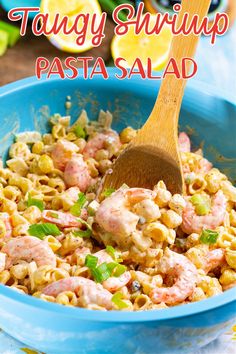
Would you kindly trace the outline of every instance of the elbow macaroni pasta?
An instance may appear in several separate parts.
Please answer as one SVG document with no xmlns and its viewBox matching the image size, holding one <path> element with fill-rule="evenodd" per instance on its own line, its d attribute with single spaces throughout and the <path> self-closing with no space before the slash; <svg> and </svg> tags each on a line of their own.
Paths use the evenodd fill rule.
<svg viewBox="0 0 236 354">
<path fill-rule="evenodd" d="M 123 186 L 117 191 L 105 191 L 100 201 L 96 197 L 102 178 L 116 158 L 136 135 L 137 131 L 128 126 L 119 134 L 111 129 L 112 116 L 110 112 L 101 111 L 97 122 L 89 121 L 86 111 L 82 111 L 76 122 L 71 126 L 70 116 L 62 117 L 57 113 L 50 120 L 52 127 L 51 132 L 43 135 L 35 132 L 20 133 L 9 149 L 9 158 L 4 165 L 0 163 L 0 283 L 24 294 L 31 295 L 39 299 L 67 306 L 84 307 L 91 310 L 107 310 L 138 311 L 154 309 L 158 310 L 180 304 L 198 301 L 218 294 L 236 285 L 236 189 L 223 173 L 213 166 L 204 158 L 201 150 L 194 152 L 187 151 L 181 152 L 187 195 L 171 194 L 162 180 L 151 190 Z M 183 286 L 187 268 L 192 275 Z M 91 254 L 96 261 L 92 268 L 88 260 Z M 215 198 L 218 209 L 214 210 Z M 37 231 L 39 225 L 41 233 Z"/>
</svg>

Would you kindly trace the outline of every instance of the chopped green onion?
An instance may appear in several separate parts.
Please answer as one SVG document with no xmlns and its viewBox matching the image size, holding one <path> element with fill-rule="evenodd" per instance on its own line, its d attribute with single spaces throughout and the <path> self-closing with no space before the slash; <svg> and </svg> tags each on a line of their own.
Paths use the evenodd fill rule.
<svg viewBox="0 0 236 354">
<path fill-rule="evenodd" d="M 112 188 L 108 188 L 104 190 L 101 195 L 102 197 L 106 198 L 110 196 L 112 195 L 110 194 L 113 194 L 116 190 Z"/>
<path fill-rule="evenodd" d="M 44 205 L 43 201 L 36 199 L 32 198 L 30 194 L 29 194 L 27 203 L 27 207 L 34 206 L 35 206 L 41 211 L 45 210 L 44 209 Z"/>
<path fill-rule="evenodd" d="M 107 246 L 106 247 L 106 251 L 116 262 L 120 262 L 124 261 L 120 258 L 120 254 L 111 246 L 109 245 Z"/>
<path fill-rule="evenodd" d="M 123 294 L 120 292 L 116 292 L 118 293 L 115 293 L 112 297 L 111 301 L 120 309 L 123 309 L 128 307 L 128 305 L 122 300 Z"/>
<path fill-rule="evenodd" d="M 206 215 L 209 213 L 211 208 L 210 201 L 207 196 L 202 195 L 198 194 L 196 194 L 192 196 L 190 200 L 194 206 L 195 208 L 196 213 L 201 216 Z"/>
<path fill-rule="evenodd" d="M 110 276 L 111 276 L 113 271 L 117 266 L 118 264 L 115 262 L 108 262 L 110 263 L 105 263 L 107 264 L 107 268 L 108 268 L 110 272 Z"/>
<path fill-rule="evenodd" d="M 116 259 L 116 251 L 112 246 L 108 245 L 107 247 L 106 245 L 106 251 L 115 261 Z"/>
<path fill-rule="evenodd" d="M 79 138 L 81 138 L 85 139 L 86 137 L 86 133 L 84 129 L 79 125 L 77 125 L 74 130 L 75 135 Z"/>
<path fill-rule="evenodd" d="M 204 243 L 205 244 L 215 244 L 219 235 L 220 234 L 216 231 L 211 230 L 207 229 L 206 229 L 202 231 L 200 238 L 200 242 Z"/>
<path fill-rule="evenodd" d="M 33 236 L 37 237 L 41 239 L 44 239 L 44 237 L 49 235 L 56 236 L 60 235 L 61 233 L 57 226 L 51 223 L 44 223 L 40 224 L 34 224 L 29 227 L 28 231 L 31 236 Z"/>
<path fill-rule="evenodd" d="M 81 215 L 81 211 L 83 207 L 87 200 L 86 201 L 86 197 L 85 194 L 81 192 L 78 196 L 78 200 L 76 202 L 70 209 L 71 214 L 75 216 L 79 216 Z"/>
<path fill-rule="evenodd" d="M 97 268 L 91 270 L 92 272 L 93 278 L 94 276 L 95 281 L 101 283 L 111 277 L 111 275 L 113 271 L 116 267 L 117 264 L 113 262 L 109 263 L 103 262 L 105 263 L 100 264 Z"/>
<path fill-rule="evenodd" d="M 206 215 L 208 214 L 210 210 L 210 206 L 205 204 L 201 204 L 203 205 L 197 205 L 195 206 L 195 210 L 197 214 L 197 215 L 202 216 Z"/>
<path fill-rule="evenodd" d="M 89 229 L 85 230 L 83 230 L 75 231 L 73 232 L 74 236 L 84 238 L 88 238 L 92 235 L 92 231 Z"/>
<path fill-rule="evenodd" d="M 91 270 L 96 268 L 98 262 L 98 258 L 97 257 L 90 254 L 88 254 L 87 256 L 86 254 L 85 262 L 85 266 L 86 266 L 91 269 Z"/>
<path fill-rule="evenodd" d="M 106 280 L 110 277 L 112 272 L 116 266 L 116 264 L 112 263 L 107 263 L 105 262 L 101 264 L 96 268 L 94 275 L 93 273 L 94 277 L 95 275 L 95 280 L 98 282 L 102 282 Z"/>
<path fill-rule="evenodd" d="M 88 229 L 92 231 L 92 229 L 90 225 L 84 220 L 78 217 L 77 219 L 80 223 L 81 221 L 81 224 L 85 225 Z"/>
<path fill-rule="evenodd" d="M 75 216 L 80 216 L 81 214 L 81 209 L 80 205 L 76 202 L 70 209 L 70 213 Z"/>
<path fill-rule="evenodd" d="M 48 213 L 47 211 L 47 216 L 57 219 L 59 218 L 59 215 L 55 212 L 53 212 L 49 211 Z"/>
<path fill-rule="evenodd" d="M 97 283 L 102 283 L 104 280 L 101 274 L 97 269 L 98 268 L 93 268 L 95 269 L 90 269 L 94 279 Z"/>
<path fill-rule="evenodd" d="M 117 263 L 112 262 L 108 263 L 105 262 L 97 266 L 98 260 L 99 259 L 95 256 L 91 255 L 87 255 L 85 261 L 85 266 L 86 266 L 90 269 L 95 281 L 99 283 L 101 283 L 106 280 L 110 277 L 113 271 L 117 266 Z"/>
<path fill-rule="evenodd" d="M 85 261 L 85 266 L 86 266 L 90 269 L 94 279 L 96 282 L 101 283 L 106 280 L 112 276 L 118 277 L 123 274 L 126 270 L 126 266 L 118 264 L 117 262 L 110 262 L 108 263 L 104 262 L 98 266 L 97 267 L 98 259 L 96 256 L 91 255 L 87 255 Z"/>
<path fill-rule="evenodd" d="M 128 268 L 124 265 L 118 264 L 117 265 L 114 271 L 113 276 L 118 277 L 122 275 L 127 269 Z"/>
</svg>

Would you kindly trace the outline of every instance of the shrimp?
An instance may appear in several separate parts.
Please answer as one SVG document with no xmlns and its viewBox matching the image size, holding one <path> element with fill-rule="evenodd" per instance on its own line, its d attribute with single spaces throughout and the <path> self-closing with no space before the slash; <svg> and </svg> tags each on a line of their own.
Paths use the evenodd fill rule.
<svg viewBox="0 0 236 354">
<path fill-rule="evenodd" d="M 203 173 L 203 174 L 207 173 L 211 170 L 213 166 L 212 163 L 209 162 L 206 158 L 202 158 L 199 162 L 199 167 L 198 167 L 196 172 L 199 173 Z"/>
<path fill-rule="evenodd" d="M 155 303 L 159 303 L 163 302 L 167 304 L 172 305 L 185 301 L 193 292 L 196 286 L 198 273 L 196 268 L 193 263 L 188 260 L 184 255 L 173 252 L 167 249 L 159 264 L 159 269 L 162 274 L 166 275 L 175 276 L 175 283 L 171 287 L 167 288 L 157 288 L 153 289 L 150 293 L 150 299 Z"/>
<path fill-rule="evenodd" d="M 77 145 L 69 141 L 61 139 L 53 147 L 51 154 L 54 164 L 56 168 L 62 171 L 64 171 L 66 165 L 75 153 L 79 151 L 79 149 Z"/>
<path fill-rule="evenodd" d="M 179 132 L 179 135 L 178 139 L 180 152 L 190 152 L 191 150 L 191 144 L 190 140 L 188 136 L 185 132 L 181 132 L 180 134 Z"/>
<path fill-rule="evenodd" d="M 69 213 L 59 212 L 61 211 L 48 210 L 44 210 L 42 213 L 42 218 L 46 221 L 57 225 L 63 228 L 72 227 L 81 227 L 81 222 L 79 222 L 77 218 Z"/>
<path fill-rule="evenodd" d="M 108 310 L 113 309 L 113 304 L 111 300 L 112 299 L 112 295 L 108 290 L 104 289 L 101 284 L 97 284 L 93 281 L 89 279 L 78 276 L 75 277 L 71 277 L 54 282 L 43 289 L 43 294 L 55 297 L 61 293 L 65 291 L 70 291 L 78 293 L 80 305 L 86 308 L 88 305 L 95 304 L 104 307 Z"/>
<path fill-rule="evenodd" d="M 97 151 L 104 148 L 106 142 L 109 142 L 115 145 L 119 148 L 121 144 L 119 136 L 116 132 L 112 131 L 109 131 L 105 133 L 99 133 L 89 140 L 86 145 L 83 152 L 85 159 L 92 158 L 94 157 Z"/>
<path fill-rule="evenodd" d="M 113 293 L 114 292 L 115 292 L 124 286 L 128 284 L 131 279 L 131 275 L 129 271 L 125 271 L 121 276 L 117 277 L 111 277 L 104 281 L 102 284 L 104 288 Z M 107 263 L 114 262 L 113 258 L 104 250 L 102 250 L 97 252 L 93 255 L 96 256 L 98 259 L 98 265 L 99 265 L 105 262 Z"/>
<path fill-rule="evenodd" d="M 21 260 L 23 260 L 29 263 L 32 261 L 35 261 L 38 267 L 46 265 L 51 265 L 52 267 L 56 267 L 56 256 L 50 247 L 46 242 L 39 239 L 35 237 L 27 236 L 23 236 L 25 237 L 16 238 L 9 240 L 3 247 L 1 251 L 7 255 L 6 265 L 6 269 L 8 269 L 13 265 L 17 263 Z"/>
<path fill-rule="evenodd" d="M 80 192 L 80 189 L 77 187 L 72 187 L 70 188 L 69 188 L 63 192 L 63 196 L 68 196 L 72 202 L 73 200 L 74 204 L 78 199 L 78 196 Z"/>
<path fill-rule="evenodd" d="M 92 180 L 91 176 L 90 175 L 88 167 L 86 163 L 83 159 L 82 155 L 76 155 L 69 161 L 67 163 L 65 167 L 64 176 L 64 180 L 67 186 L 67 187 L 71 187 L 76 186 L 83 192 L 85 192 L 91 184 Z"/>
<path fill-rule="evenodd" d="M 183 212 L 182 217 L 182 229 L 185 233 L 189 234 L 194 233 L 200 233 L 204 229 L 215 229 L 216 227 L 221 225 L 224 219 L 226 211 L 226 199 L 222 191 L 219 190 L 212 199 L 212 206 L 211 211 L 208 215 L 200 216 L 196 214 L 194 205 L 188 200 L 186 200 L 186 206 Z"/>
<path fill-rule="evenodd" d="M 10 217 L 8 213 L 4 212 L 2 213 L 0 213 L 0 240 L 2 237 L 4 241 L 5 241 L 11 238 L 12 234 L 12 226 L 10 221 Z"/>
<path fill-rule="evenodd" d="M 129 207 L 145 199 L 153 199 L 155 196 L 155 192 L 147 189 L 139 188 L 132 188 L 128 189 L 120 189 L 115 192 L 109 197 L 102 201 L 97 211 L 95 216 L 95 220 L 105 231 L 117 236 L 115 240 L 117 243 L 121 243 L 126 242 L 127 237 L 135 231 L 139 220 L 139 216 L 129 210 Z"/>
<path fill-rule="evenodd" d="M 212 269 L 213 270 L 219 266 L 223 265 L 223 264 L 225 260 L 225 253 L 223 249 L 213 249 L 215 250 L 210 250 L 207 254 L 205 258 L 205 262 L 204 269 L 207 275 Z"/>
</svg>

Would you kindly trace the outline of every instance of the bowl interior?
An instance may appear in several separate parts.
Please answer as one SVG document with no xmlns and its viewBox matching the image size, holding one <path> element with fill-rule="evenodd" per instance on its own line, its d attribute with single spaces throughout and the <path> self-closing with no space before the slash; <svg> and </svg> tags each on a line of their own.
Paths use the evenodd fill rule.
<svg viewBox="0 0 236 354">
<path fill-rule="evenodd" d="M 8 148 L 14 139 L 14 134 L 20 131 L 35 130 L 45 132 L 51 129 L 47 119 L 56 112 L 65 115 L 70 114 L 73 122 L 84 108 L 91 119 L 96 119 L 100 109 L 112 111 L 114 117 L 113 128 L 119 130 L 128 125 L 138 128 L 143 124 L 149 115 L 153 106 L 160 83 L 152 80 L 143 81 L 138 78 L 127 80 L 118 80 L 114 78 L 114 70 L 110 68 L 108 81 L 98 77 L 92 80 L 84 80 L 80 78 L 74 80 L 46 79 L 39 81 L 34 78 L 27 79 L 11 84 L 0 89 L 1 105 L 0 155 L 6 159 Z M 236 181 L 236 108 L 234 104 L 219 97 L 210 88 L 198 83 L 190 82 L 184 96 L 180 117 L 180 130 L 185 130 L 191 137 L 193 147 L 203 147 L 205 156 L 217 167 L 230 176 L 232 180 Z M 72 104 L 70 111 L 65 109 L 66 96 L 71 96 Z"/>
</svg>

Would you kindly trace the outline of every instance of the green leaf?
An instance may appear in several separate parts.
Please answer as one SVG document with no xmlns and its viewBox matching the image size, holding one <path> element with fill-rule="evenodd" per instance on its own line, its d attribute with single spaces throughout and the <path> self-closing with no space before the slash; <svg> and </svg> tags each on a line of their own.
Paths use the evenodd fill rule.
<svg viewBox="0 0 236 354">
<path fill-rule="evenodd" d="M 116 190 L 112 188 L 108 188 L 104 190 L 101 195 L 102 197 L 106 198 L 110 196 L 112 195 L 110 194 L 113 194 Z"/>
<path fill-rule="evenodd" d="M 86 133 L 84 129 L 79 125 L 77 125 L 74 130 L 75 135 L 79 138 L 81 138 L 85 139 L 86 137 Z"/>
<path fill-rule="evenodd" d="M 124 295 L 120 292 L 116 292 L 118 293 L 115 293 L 112 297 L 111 301 L 120 309 L 123 309 L 128 307 L 128 305 L 122 300 L 123 296 Z"/>
<path fill-rule="evenodd" d="M 216 231 L 211 230 L 207 229 L 206 229 L 202 231 L 200 238 L 200 242 L 204 243 L 205 244 L 215 244 L 219 235 L 220 234 Z"/>
<path fill-rule="evenodd" d="M 39 238 L 43 240 L 46 236 L 50 235 L 55 236 L 59 236 L 61 233 L 57 226 L 51 223 L 42 223 L 40 224 L 34 224 L 29 227 L 28 231 L 31 236 L 34 236 Z"/>
<path fill-rule="evenodd" d="M 36 199 L 32 198 L 30 194 L 29 194 L 27 203 L 27 207 L 34 206 L 35 206 L 41 211 L 45 210 L 44 209 L 44 205 L 43 201 Z"/>
<path fill-rule="evenodd" d="M 81 211 L 83 207 L 87 200 L 85 194 L 81 192 L 80 192 L 78 196 L 78 200 L 77 201 L 70 209 L 70 213 L 75 216 L 79 217 L 81 215 Z"/>
</svg>

